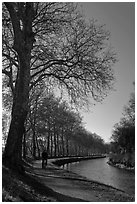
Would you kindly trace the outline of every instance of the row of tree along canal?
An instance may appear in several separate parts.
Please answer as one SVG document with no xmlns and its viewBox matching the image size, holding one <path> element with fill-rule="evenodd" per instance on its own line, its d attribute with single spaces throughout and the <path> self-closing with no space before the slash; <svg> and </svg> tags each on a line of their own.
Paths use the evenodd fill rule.
<svg viewBox="0 0 137 204">
<path fill-rule="evenodd" d="M 108 146 L 106 145 L 101 137 L 94 133 L 88 132 L 83 126 L 83 122 L 81 117 L 78 112 L 71 110 L 68 104 L 64 101 L 63 102 L 58 98 L 57 98 L 52 94 L 47 94 L 43 87 L 43 92 L 39 89 L 34 90 L 31 94 L 30 112 L 29 113 L 25 125 L 25 131 L 22 146 L 23 144 L 23 157 L 29 156 L 34 158 L 40 158 L 42 153 L 43 149 L 46 149 L 49 157 L 82 156 L 86 156 L 94 154 L 104 154 L 107 152 Z"/>
</svg>

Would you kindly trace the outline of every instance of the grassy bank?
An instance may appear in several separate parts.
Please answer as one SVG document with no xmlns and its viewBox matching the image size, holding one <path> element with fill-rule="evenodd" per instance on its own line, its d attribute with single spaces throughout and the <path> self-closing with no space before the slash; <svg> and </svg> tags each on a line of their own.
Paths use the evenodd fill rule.
<svg viewBox="0 0 137 204">
<path fill-rule="evenodd" d="M 5 202 L 80 202 L 84 201 L 82 199 L 74 198 L 58 193 L 54 191 L 50 188 L 49 187 L 44 185 L 39 179 L 34 176 L 34 173 L 32 168 L 27 168 L 27 173 L 23 175 L 19 174 L 8 169 L 3 166 L 2 169 L 2 201 Z"/>
<path fill-rule="evenodd" d="M 135 166 L 135 154 L 131 153 L 133 154 L 128 153 L 122 154 L 115 154 L 113 153 L 109 155 L 109 162 L 107 162 L 111 165 L 115 166 L 119 168 L 122 168 L 134 170 Z"/>
<path fill-rule="evenodd" d="M 37 184 L 35 180 L 32 178 L 27 176 L 26 174 L 22 175 L 12 171 L 8 169 L 3 166 L 2 171 L 2 201 L 5 202 L 37 202 L 41 201 L 45 202 L 48 201 L 52 201 L 52 199 L 48 198 L 48 194 L 47 196 L 42 196 L 39 192 L 34 189 L 34 185 Z"/>
</svg>

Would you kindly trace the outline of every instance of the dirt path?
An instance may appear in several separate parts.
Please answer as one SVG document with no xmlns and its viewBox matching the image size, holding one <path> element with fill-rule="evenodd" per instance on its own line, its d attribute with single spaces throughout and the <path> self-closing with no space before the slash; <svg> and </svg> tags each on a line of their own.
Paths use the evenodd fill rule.
<svg viewBox="0 0 137 204">
<path fill-rule="evenodd" d="M 36 179 L 37 179 L 46 186 L 47 186 L 58 193 L 74 198 L 81 199 L 82 201 L 99 202 L 112 202 L 110 201 L 117 202 L 134 201 L 134 198 L 121 191 L 106 185 L 97 183 L 97 182 L 90 181 L 83 177 L 76 174 L 60 168 L 52 164 L 52 160 L 48 160 L 48 165 L 46 169 L 41 169 L 41 161 L 35 161 L 33 164 L 33 172 L 32 172 Z"/>
</svg>

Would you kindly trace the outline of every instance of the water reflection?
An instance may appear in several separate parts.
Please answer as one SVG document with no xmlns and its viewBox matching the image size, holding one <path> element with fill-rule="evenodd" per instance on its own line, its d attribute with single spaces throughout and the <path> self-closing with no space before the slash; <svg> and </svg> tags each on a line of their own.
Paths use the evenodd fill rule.
<svg viewBox="0 0 137 204">
<path fill-rule="evenodd" d="M 79 164 L 79 161 L 76 162 L 64 164 L 59 168 L 63 169 L 67 169 L 67 171 L 70 167 L 71 169 L 71 166 L 78 164 Z"/>
<path fill-rule="evenodd" d="M 123 190 L 128 193 L 133 194 L 134 194 L 135 189 L 135 176 L 134 172 L 131 172 L 127 170 L 121 169 L 116 168 L 111 166 L 107 164 L 107 158 L 102 158 L 104 159 L 99 159 L 87 160 L 79 162 L 77 162 L 69 164 L 65 164 L 63 168 L 74 172 L 78 174 L 86 177 L 89 179 L 93 180 L 110 185 L 122 190 Z"/>
</svg>

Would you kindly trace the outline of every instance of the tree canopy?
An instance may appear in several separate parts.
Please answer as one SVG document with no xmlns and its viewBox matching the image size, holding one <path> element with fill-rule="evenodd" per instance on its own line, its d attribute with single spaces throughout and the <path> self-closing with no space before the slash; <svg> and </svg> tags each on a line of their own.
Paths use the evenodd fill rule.
<svg viewBox="0 0 137 204">
<path fill-rule="evenodd" d="M 30 73 L 30 89 L 43 79 L 54 86 L 65 88 L 73 100 L 73 101 L 84 100 L 91 94 L 95 100 L 101 100 L 104 95 L 111 89 L 114 77 L 111 67 L 116 62 L 116 57 L 115 55 L 107 43 L 109 39 L 110 33 L 105 30 L 105 26 L 97 24 L 94 20 L 88 23 L 78 11 L 76 5 L 72 3 L 59 3 L 52 2 L 48 3 L 33 3 L 31 8 L 33 11 L 31 28 L 32 32 L 30 34 L 33 39 L 33 44 L 31 50 Z M 7 9 L 3 5 L 3 72 L 8 78 L 8 84 L 11 88 L 11 89 L 14 94 L 15 83 L 17 79 L 19 64 L 18 56 L 15 47 L 15 39 L 14 31 L 21 33 L 24 42 L 26 33 L 24 26 L 26 20 L 25 9 L 30 9 L 27 3 L 20 3 L 8 4 Z M 16 19 L 11 17 L 11 13 L 16 15 Z M 13 25 L 18 22 L 18 30 Z"/>
<path fill-rule="evenodd" d="M 113 87 L 114 75 L 112 67 L 116 60 L 116 55 L 109 46 L 109 39 L 110 33 L 106 31 L 105 26 L 100 25 L 93 20 L 87 22 L 78 10 L 76 3 L 56 2 L 4 2 L 3 6 L 2 23 L 3 21 L 2 34 L 2 43 L 3 65 L 2 72 L 5 80 L 4 93 L 10 90 L 6 88 L 10 86 L 11 95 L 12 99 L 11 104 L 12 109 L 11 114 L 11 121 L 6 144 L 3 156 L 3 161 L 10 167 L 20 168 L 22 156 L 21 154 L 23 135 L 25 139 L 25 127 L 27 115 L 30 111 L 30 97 L 32 89 L 40 87 L 41 83 L 53 90 L 57 88 L 64 94 L 68 94 L 68 96 L 72 102 L 79 105 L 81 101 L 87 103 L 90 95 L 95 101 L 99 101 L 103 99 Z M 8 101 L 6 99 L 4 103 Z M 35 104 L 37 102 L 33 100 Z"/>
</svg>

